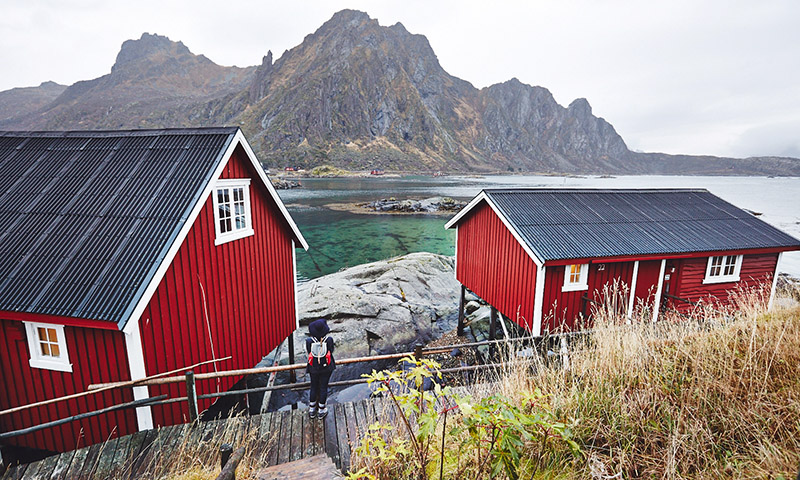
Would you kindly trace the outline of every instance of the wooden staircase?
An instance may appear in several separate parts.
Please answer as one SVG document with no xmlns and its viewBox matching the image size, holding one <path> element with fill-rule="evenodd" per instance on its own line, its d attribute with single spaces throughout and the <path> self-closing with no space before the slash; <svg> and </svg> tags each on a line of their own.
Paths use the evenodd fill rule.
<svg viewBox="0 0 800 480">
<path fill-rule="evenodd" d="M 331 459 L 326 454 L 320 454 L 288 463 L 276 465 L 260 471 L 256 475 L 256 479 L 261 480 L 328 480 L 342 478 L 340 473 Z"/>
</svg>

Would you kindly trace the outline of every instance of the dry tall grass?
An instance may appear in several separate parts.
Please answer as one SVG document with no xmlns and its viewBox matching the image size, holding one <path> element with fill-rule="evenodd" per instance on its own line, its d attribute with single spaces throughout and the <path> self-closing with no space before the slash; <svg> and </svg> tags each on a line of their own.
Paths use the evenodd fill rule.
<svg viewBox="0 0 800 480">
<path fill-rule="evenodd" d="M 673 313 L 652 324 L 650 312 L 641 309 L 630 324 L 604 305 L 594 311 L 594 333 L 587 341 L 572 346 L 569 371 L 548 367 L 539 369 L 529 381 L 550 396 L 553 407 L 562 417 L 578 420 L 573 433 L 583 446 L 585 461 L 573 466 L 576 478 L 711 478 L 795 478 L 800 457 L 800 307 L 765 309 L 769 298 L 769 285 L 734 292 L 731 306 L 723 309 L 712 305 L 697 309 L 689 319 Z"/>
</svg>

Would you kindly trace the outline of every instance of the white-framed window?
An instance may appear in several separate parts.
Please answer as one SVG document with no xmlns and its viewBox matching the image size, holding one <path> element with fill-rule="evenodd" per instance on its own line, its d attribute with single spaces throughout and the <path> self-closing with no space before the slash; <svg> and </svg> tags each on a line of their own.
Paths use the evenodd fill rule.
<svg viewBox="0 0 800 480">
<path fill-rule="evenodd" d="M 706 284 L 713 283 L 738 282 L 740 278 L 740 273 L 743 255 L 727 255 L 725 256 L 713 256 L 708 258 L 706 273 L 703 283 Z"/>
<path fill-rule="evenodd" d="M 249 236 L 254 234 L 251 217 L 250 202 L 250 179 L 225 179 L 218 180 L 213 191 L 213 203 L 215 223 L 215 245 L 219 245 L 230 241 Z"/>
<path fill-rule="evenodd" d="M 564 283 L 562 288 L 562 292 L 575 291 L 588 290 L 588 278 L 589 264 L 572 264 L 565 266 L 565 272 Z"/>
<path fill-rule="evenodd" d="M 30 367 L 46 369 L 72 373 L 72 365 L 69 360 L 68 352 L 64 332 L 64 327 L 60 325 L 40 323 L 24 322 L 26 331 L 26 335 L 30 353 Z"/>
</svg>

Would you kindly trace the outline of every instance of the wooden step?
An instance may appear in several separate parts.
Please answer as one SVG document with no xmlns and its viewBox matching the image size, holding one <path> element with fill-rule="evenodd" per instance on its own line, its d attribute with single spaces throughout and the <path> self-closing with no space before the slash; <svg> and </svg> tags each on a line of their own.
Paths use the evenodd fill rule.
<svg viewBox="0 0 800 480">
<path fill-rule="evenodd" d="M 290 462 L 277 465 L 259 471 L 255 477 L 259 480 L 328 480 L 342 478 L 331 459 L 325 453 Z"/>
</svg>

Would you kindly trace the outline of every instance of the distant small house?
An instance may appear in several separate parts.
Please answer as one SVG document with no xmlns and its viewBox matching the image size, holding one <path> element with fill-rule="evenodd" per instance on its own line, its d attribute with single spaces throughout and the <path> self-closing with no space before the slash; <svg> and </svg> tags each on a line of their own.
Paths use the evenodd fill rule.
<svg viewBox="0 0 800 480">
<path fill-rule="evenodd" d="M 384 175 L 385 172 L 382 170 L 378 169 L 374 169 L 369 173 L 372 175 Z"/>
<path fill-rule="evenodd" d="M 286 167 L 285 166 L 284 171 L 292 171 L 290 172 L 296 171 L 296 168 L 294 167 Z"/>
<path fill-rule="evenodd" d="M 483 191 L 445 225 L 456 230 L 456 278 L 467 288 L 486 301 L 502 314 L 535 334 L 575 329 L 579 318 L 590 314 L 590 302 L 602 300 L 602 288 L 616 280 L 631 292 L 622 308 L 630 315 L 635 307 L 642 305 L 656 315 L 667 306 L 683 312 L 700 300 L 726 303 L 729 292 L 740 285 L 771 282 L 774 295 L 776 273 L 782 252 L 800 249 L 800 241 L 704 190 L 670 189 L 647 190 L 517 189 L 492 189 Z"/>
<path fill-rule="evenodd" d="M 0 384 L 0 410 L 84 391 L 91 384 L 131 380 L 231 355 L 229 360 L 198 368 L 195 373 L 252 367 L 297 328 L 295 247 L 308 247 L 238 127 L 189 129 L 58 132 L 0 132 Z M 109 413 L 10 439 L 11 444 L 61 452 L 152 427 L 185 422 L 189 414 L 184 402 Z M 0 416 L 0 430 L 9 431 L 164 393 L 174 397 L 187 394 L 182 384 L 116 390 Z M 199 394 L 230 388 L 235 379 L 229 376 L 219 382 L 198 382 Z M 201 408 L 207 407 L 211 400 L 201 400 Z"/>
</svg>

